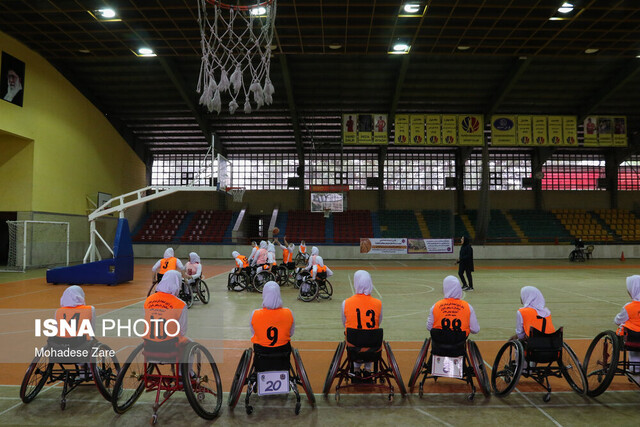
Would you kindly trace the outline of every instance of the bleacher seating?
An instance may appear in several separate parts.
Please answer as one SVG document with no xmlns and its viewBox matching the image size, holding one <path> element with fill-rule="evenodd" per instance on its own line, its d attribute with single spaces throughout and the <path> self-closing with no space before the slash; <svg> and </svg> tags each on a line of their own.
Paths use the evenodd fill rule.
<svg viewBox="0 0 640 427">
<path fill-rule="evenodd" d="M 419 238 L 423 237 L 414 212 L 409 210 L 388 210 L 378 212 L 378 218 L 381 230 L 381 236 L 384 238 Z"/>
<path fill-rule="evenodd" d="M 132 240 L 136 242 L 165 242 L 173 240 L 178 229 L 187 214 L 187 210 L 162 210 L 155 211 L 149 216 L 140 230 Z"/>
<path fill-rule="evenodd" d="M 487 233 L 487 243 L 519 243 L 520 239 L 514 229 L 512 228 L 504 214 L 499 209 L 492 209 L 490 212 L 490 218 Z M 477 210 L 469 210 L 467 213 L 472 224 L 476 224 L 478 214 Z"/>
<path fill-rule="evenodd" d="M 325 243 L 325 221 L 323 213 L 312 212 L 308 211 L 289 211 L 287 220 L 286 229 L 284 233 L 287 236 L 287 240 L 291 242 L 298 242 L 304 239 L 306 243 Z M 279 234 L 283 235 L 282 229 Z"/>
<path fill-rule="evenodd" d="M 205 210 L 196 212 L 180 240 L 184 242 L 201 242 L 205 243 L 222 242 L 232 219 L 233 215 L 231 211 L 223 211 Z"/>
<path fill-rule="evenodd" d="M 624 241 L 640 241 L 640 219 L 633 213 L 625 209 L 602 209 L 594 211 L 611 229 L 616 234 Z"/>
<path fill-rule="evenodd" d="M 569 242 L 573 239 L 568 230 L 564 227 L 559 219 L 552 213 L 547 211 L 516 209 L 508 211 L 511 216 L 523 232 L 529 242 L 533 243 L 552 242 Z"/>
<path fill-rule="evenodd" d="M 355 211 L 336 212 L 332 214 L 334 219 L 334 232 L 333 241 L 336 243 L 359 243 L 361 237 L 373 237 L 372 221 L 370 211 L 366 210 L 353 210 Z"/>
<path fill-rule="evenodd" d="M 583 209 L 558 209 L 552 211 L 574 238 L 582 238 L 584 242 L 593 241 L 600 242 L 613 241 L 614 237 L 610 232 L 603 227 L 591 213 Z"/>
<path fill-rule="evenodd" d="M 449 210 L 423 210 L 422 213 L 424 219 L 430 232 L 431 238 L 448 238 L 452 237 L 452 229 L 451 225 L 453 220 L 452 212 Z M 462 235 L 457 233 L 456 232 L 455 236 Z"/>
</svg>

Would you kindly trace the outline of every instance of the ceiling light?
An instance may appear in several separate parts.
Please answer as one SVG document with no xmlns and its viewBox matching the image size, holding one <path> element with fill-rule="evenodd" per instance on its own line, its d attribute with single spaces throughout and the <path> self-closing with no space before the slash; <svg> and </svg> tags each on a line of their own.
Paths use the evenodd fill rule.
<svg viewBox="0 0 640 427">
<path fill-rule="evenodd" d="M 253 16 L 266 16 L 267 12 L 267 8 L 262 6 L 259 6 L 249 9 L 250 14 Z"/>
<path fill-rule="evenodd" d="M 138 56 L 143 57 L 153 57 L 157 56 L 154 51 L 150 48 L 146 47 L 140 47 L 137 52 L 133 52 Z"/>
<path fill-rule="evenodd" d="M 592 54 L 597 52 L 600 50 L 596 48 L 587 48 L 589 49 L 585 49 L 584 53 L 588 54 Z"/>
<path fill-rule="evenodd" d="M 400 9 L 398 13 L 398 17 L 422 17 L 424 14 L 427 8 L 424 1 L 410 1 L 400 6 Z"/>
<path fill-rule="evenodd" d="M 105 8 L 103 9 L 99 9 L 91 11 L 92 10 L 86 11 L 97 20 L 103 22 L 118 22 L 122 20 L 116 16 L 117 14 L 115 10 L 111 8 Z"/>
<path fill-rule="evenodd" d="M 391 54 L 405 54 L 409 53 L 410 47 L 406 42 L 399 42 L 401 41 L 397 42 L 392 46 L 392 50 L 387 53 Z"/>
<path fill-rule="evenodd" d="M 563 3 L 561 7 L 559 9 L 558 7 L 558 12 L 563 14 L 570 13 L 574 8 L 573 4 L 569 3 Z"/>
<path fill-rule="evenodd" d="M 420 8 L 420 4 L 412 3 L 408 3 L 404 5 L 403 10 L 408 13 L 413 14 L 419 12 Z"/>
<path fill-rule="evenodd" d="M 88 49 L 79 49 L 78 52 L 85 54 L 91 53 L 90 52 L 90 50 Z"/>
<path fill-rule="evenodd" d="M 331 42 L 328 46 L 328 48 L 333 50 L 337 50 L 342 48 L 342 44 L 338 42 Z"/>
<path fill-rule="evenodd" d="M 461 46 L 457 46 L 457 49 L 461 51 L 465 51 L 470 49 L 472 47 L 468 46 L 462 45 Z"/>
<path fill-rule="evenodd" d="M 112 9 L 109 8 L 105 9 L 101 9 L 97 10 L 97 11 L 102 18 L 109 19 L 113 18 L 116 16 L 116 12 Z"/>
</svg>

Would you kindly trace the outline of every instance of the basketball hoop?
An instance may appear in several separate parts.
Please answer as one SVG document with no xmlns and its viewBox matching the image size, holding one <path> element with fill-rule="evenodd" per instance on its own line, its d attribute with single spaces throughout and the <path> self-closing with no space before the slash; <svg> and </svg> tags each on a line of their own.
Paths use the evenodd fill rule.
<svg viewBox="0 0 640 427">
<path fill-rule="evenodd" d="M 201 36 L 202 59 L 197 91 L 201 96 L 199 102 L 208 108 L 209 112 L 215 111 L 219 114 L 222 108 L 221 95 L 227 92 L 231 99 L 228 104 L 229 114 L 234 114 L 239 107 L 238 98 L 243 102 L 244 113 L 250 114 L 253 109 L 251 95 L 256 108 L 271 104 L 275 90 L 270 78 L 270 64 L 277 0 L 253 0 L 239 1 L 235 4 L 230 4 L 217 0 L 199 0 L 198 18 Z"/>
<path fill-rule="evenodd" d="M 329 218 L 331 214 L 331 212 L 332 212 L 330 208 L 325 208 L 323 211 L 324 214 L 324 218 Z"/>
<path fill-rule="evenodd" d="M 229 187 L 228 189 L 227 187 L 227 192 L 232 195 L 234 203 L 235 202 L 242 202 L 243 200 L 243 196 L 246 190 L 245 188 L 239 187 Z"/>
</svg>

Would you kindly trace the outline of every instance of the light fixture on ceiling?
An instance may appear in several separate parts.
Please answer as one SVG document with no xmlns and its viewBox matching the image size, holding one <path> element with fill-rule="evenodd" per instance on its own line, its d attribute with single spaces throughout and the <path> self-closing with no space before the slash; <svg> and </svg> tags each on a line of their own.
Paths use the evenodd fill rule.
<svg viewBox="0 0 640 427">
<path fill-rule="evenodd" d="M 332 50 L 338 50 L 342 48 L 343 46 L 340 42 L 334 41 L 332 42 L 330 42 L 327 47 Z"/>
<path fill-rule="evenodd" d="M 461 45 L 457 46 L 457 49 L 461 51 L 465 51 L 470 49 L 472 47 L 465 45 Z"/>
<path fill-rule="evenodd" d="M 560 13 L 565 14 L 572 12 L 574 9 L 574 5 L 570 3 L 566 2 L 562 4 L 562 6 L 556 10 Z"/>
<path fill-rule="evenodd" d="M 133 51 L 135 55 L 141 57 L 153 57 L 157 56 L 156 54 L 151 48 L 147 47 L 140 47 L 137 51 Z"/>
<path fill-rule="evenodd" d="M 102 8 L 104 9 L 99 9 L 91 11 L 86 11 L 97 20 L 103 22 L 117 22 L 122 20 L 117 17 L 117 13 L 114 9 L 110 8 Z"/>
<path fill-rule="evenodd" d="M 580 0 L 577 0 L 572 2 L 563 2 L 561 6 L 557 8 L 557 9 L 549 19 L 549 20 L 554 21 L 570 20 L 577 17 L 584 9 L 580 7 Z"/>
<path fill-rule="evenodd" d="M 85 54 L 89 54 L 90 52 L 90 50 L 88 49 L 79 49 L 78 52 Z"/>
<path fill-rule="evenodd" d="M 424 1 L 409 1 L 400 6 L 400 11 L 399 9 L 398 17 L 422 17 L 426 11 L 427 7 Z"/>
<path fill-rule="evenodd" d="M 598 52 L 600 50 L 596 48 L 587 48 L 589 49 L 585 49 L 584 53 L 587 54 L 593 54 Z"/>
<path fill-rule="evenodd" d="M 257 6 L 250 9 L 249 10 L 250 15 L 251 15 L 255 17 L 263 17 L 267 16 L 267 8 L 263 6 Z"/>
<path fill-rule="evenodd" d="M 390 54 L 408 54 L 411 48 L 411 46 L 406 42 L 402 41 L 398 41 L 393 44 L 391 50 L 387 52 Z"/>
</svg>

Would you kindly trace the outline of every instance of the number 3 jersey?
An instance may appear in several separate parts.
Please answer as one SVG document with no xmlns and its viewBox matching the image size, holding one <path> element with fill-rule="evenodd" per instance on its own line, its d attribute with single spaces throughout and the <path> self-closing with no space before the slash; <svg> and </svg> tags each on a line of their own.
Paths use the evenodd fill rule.
<svg viewBox="0 0 640 427">
<path fill-rule="evenodd" d="M 280 307 L 275 309 L 262 308 L 254 311 L 250 322 L 253 332 L 251 342 L 265 347 L 277 347 L 285 345 L 289 343 L 293 333 L 294 319 L 291 310 L 287 308 Z"/>
</svg>

